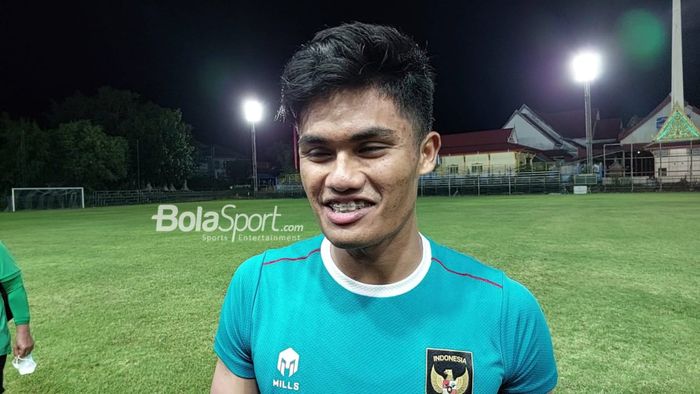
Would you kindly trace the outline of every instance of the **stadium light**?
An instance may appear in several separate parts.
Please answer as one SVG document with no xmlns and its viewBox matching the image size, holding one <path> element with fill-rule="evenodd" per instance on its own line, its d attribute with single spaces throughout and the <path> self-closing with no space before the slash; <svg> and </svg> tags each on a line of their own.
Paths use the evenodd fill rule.
<svg viewBox="0 0 700 394">
<path fill-rule="evenodd" d="M 591 51 L 581 51 L 572 58 L 571 67 L 575 82 L 591 82 L 597 78 L 601 71 L 601 58 L 598 53 Z"/>
<path fill-rule="evenodd" d="M 262 104 L 258 101 L 254 99 L 246 99 L 243 104 L 243 108 L 244 114 L 246 121 L 252 124 L 259 122 L 262 118 L 263 111 Z"/>
<path fill-rule="evenodd" d="M 243 110 L 246 121 L 250 123 L 251 131 L 252 154 L 253 192 L 254 196 L 257 195 L 258 187 L 257 162 L 256 155 L 256 149 L 255 126 L 256 123 L 262 120 L 263 110 L 263 106 L 258 100 L 252 99 L 246 99 L 243 104 Z"/>
<path fill-rule="evenodd" d="M 573 57 L 571 64 L 572 75 L 575 81 L 584 83 L 585 118 L 586 138 L 587 166 L 587 172 L 591 174 L 592 168 L 592 120 L 591 109 L 590 86 L 591 82 L 597 78 L 601 71 L 601 65 L 602 63 L 600 55 L 593 51 L 588 50 L 580 52 Z"/>
</svg>

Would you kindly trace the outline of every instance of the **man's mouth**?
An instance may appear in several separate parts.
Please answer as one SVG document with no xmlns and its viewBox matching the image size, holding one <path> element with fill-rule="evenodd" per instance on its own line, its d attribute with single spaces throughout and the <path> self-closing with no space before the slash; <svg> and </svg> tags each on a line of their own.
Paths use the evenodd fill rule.
<svg viewBox="0 0 700 394">
<path fill-rule="evenodd" d="M 351 212 L 370 206 L 371 204 L 367 202 L 362 200 L 354 201 L 344 203 L 335 202 L 328 204 L 333 211 L 337 213 L 344 213 Z"/>
<path fill-rule="evenodd" d="M 368 213 L 375 204 L 365 200 L 358 200 L 340 201 L 331 200 L 324 203 L 324 211 L 327 219 L 334 224 L 339 225 L 348 225 L 358 221 Z"/>
</svg>

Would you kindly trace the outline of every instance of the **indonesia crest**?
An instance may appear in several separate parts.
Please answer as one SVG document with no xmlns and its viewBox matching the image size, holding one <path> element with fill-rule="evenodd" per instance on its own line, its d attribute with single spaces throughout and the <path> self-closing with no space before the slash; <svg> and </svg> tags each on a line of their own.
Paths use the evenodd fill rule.
<svg viewBox="0 0 700 394">
<path fill-rule="evenodd" d="M 471 394 L 473 391 L 473 358 L 471 352 L 429 348 L 425 350 L 427 355 L 426 364 L 426 393 L 435 394 Z"/>
</svg>

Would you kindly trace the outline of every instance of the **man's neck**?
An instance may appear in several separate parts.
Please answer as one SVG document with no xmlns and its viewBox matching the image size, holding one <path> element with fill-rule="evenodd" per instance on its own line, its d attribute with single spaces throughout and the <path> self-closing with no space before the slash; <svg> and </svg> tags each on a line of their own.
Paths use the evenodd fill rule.
<svg viewBox="0 0 700 394">
<path fill-rule="evenodd" d="M 409 276 L 421 262 L 422 254 L 422 241 L 418 232 L 415 219 L 406 223 L 399 232 L 370 247 L 353 249 L 342 249 L 331 245 L 331 255 L 338 268 L 347 276 L 357 281 L 368 284 L 387 284 L 397 282 Z"/>
</svg>

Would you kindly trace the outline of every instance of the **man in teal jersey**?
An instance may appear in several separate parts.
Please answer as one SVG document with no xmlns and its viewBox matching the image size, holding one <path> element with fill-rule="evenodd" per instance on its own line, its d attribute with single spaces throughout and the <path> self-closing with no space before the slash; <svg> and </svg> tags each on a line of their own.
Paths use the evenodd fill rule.
<svg viewBox="0 0 700 394">
<path fill-rule="evenodd" d="M 4 306 L 0 307 L 0 393 L 4 391 L 2 373 L 8 354 L 12 353 L 16 356 L 20 357 L 24 357 L 31 353 L 34 346 L 34 342 L 30 332 L 29 323 L 30 319 L 29 308 L 27 297 L 24 287 L 20 269 L 17 266 L 12 256 L 4 245 L 0 240 L 0 286 L 2 286 L 3 298 L 6 298 L 6 305 L 9 306 L 10 311 L 6 311 Z M 10 333 L 8 327 L 8 316 L 10 312 L 15 321 L 16 329 L 16 336 L 15 345 L 11 347 L 11 342 Z"/>
<path fill-rule="evenodd" d="M 212 393 L 369 393 L 373 392 L 428 393 L 547 393 L 556 386 L 557 374 L 549 331 L 540 307 L 527 289 L 497 270 L 432 241 L 418 231 L 415 206 L 419 177 L 434 170 L 441 136 L 432 130 L 433 77 L 426 53 L 409 38 L 391 27 L 354 23 L 323 30 L 292 56 L 282 75 L 282 114 L 294 120 L 299 139 L 300 172 L 303 186 L 323 234 L 281 249 L 269 250 L 244 262 L 236 271 L 224 301 L 214 347 L 218 359 L 212 383 Z"/>
</svg>

